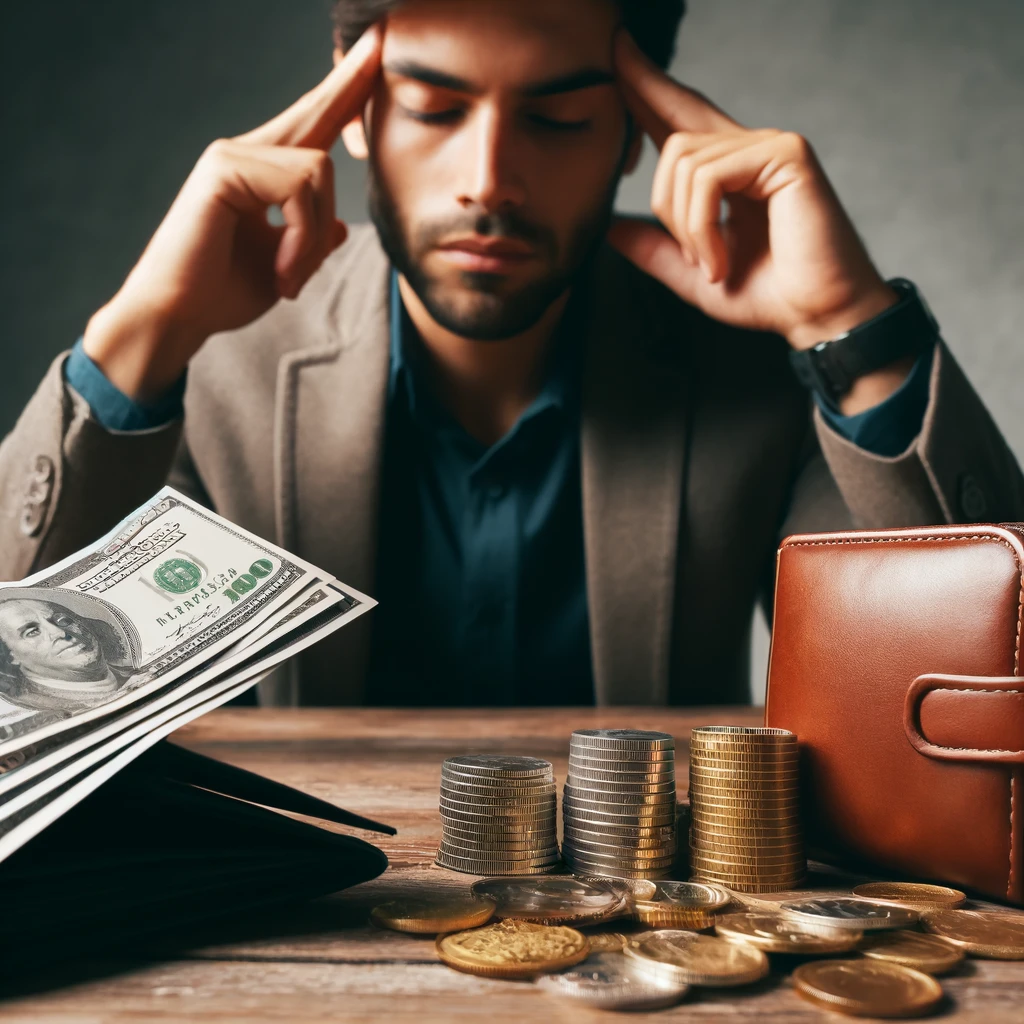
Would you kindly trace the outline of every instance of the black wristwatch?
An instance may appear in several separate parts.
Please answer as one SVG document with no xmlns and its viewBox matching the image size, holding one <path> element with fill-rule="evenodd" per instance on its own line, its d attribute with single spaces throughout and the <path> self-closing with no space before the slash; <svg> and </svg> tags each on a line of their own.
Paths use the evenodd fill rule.
<svg viewBox="0 0 1024 1024">
<path fill-rule="evenodd" d="M 932 347 L 939 335 L 939 327 L 926 303 L 912 283 L 904 278 L 894 278 L 887 282 L 900 296 L 899 301 L 873 318 L 834 339 L 822 342 L 807 350 L 789 352 L 789 357 L 797 377 L 806 387 L 820 395 L 830 407 L 838 411 L 838 402 L 847 393 L 858 378 L 908 356 L 920 356 Z"/>
</svg>

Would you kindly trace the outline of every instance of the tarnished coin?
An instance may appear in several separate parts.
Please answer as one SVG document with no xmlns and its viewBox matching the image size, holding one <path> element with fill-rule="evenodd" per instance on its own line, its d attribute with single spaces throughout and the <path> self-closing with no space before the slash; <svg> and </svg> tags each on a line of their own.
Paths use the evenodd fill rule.
<svg viewBox="0 0 1024 1024">
<path fill-rule="evenodd" d="M 850 929 L 834 932 L 828 935 L 807 931 L 780 915 L 766 912 L 751 911 L 727 914 L 717 919 L 715 926 L 716 934 L 729 941 L 749 943 L 767 952 L 807 955 L 823 955 L 850 951 L 856 947 L 862 936 L 862 932 Z"/>
<path fill-rule="evenodd" d="M 720 938 L 704 935 L 691 931 L 667 929 L 655 931 L 632 938 L 624 949 L 625 955 L 634 959 L 646 969 L 658 976 L 689 984 L 717 986 L 731 986 L 751 983 L 765 976 L 769 969 L 768 959 L 762 951 L 751 946 L 728 942 Z"/>
<path fill-rule="evenodd" d="M 780 905 L 780 912 L 808 928 L 816 926 L 830 929 L 845 928 L 866 931 L 880 929 L 903 928 L 914 923 L 919 916 L 912 910 L 855 898 L 837 897 L 820 898 L 786 902 Z"/>
<path fill-rule="evenodd" d="M 527 978 L 571 967 L 586 958 L 590 952 L 589 942 L 583 934 L 567 926 L 549 926 L 526 921 L 509 919 L 496 922 L 472 930 L 453 933 L 438 938 L 435 945 L 439 958 L 449 966 L 468 973 L 499 978 Z"/>
<path fill-rule="evenodd" d="M 864 937 L 859 944 L 859 949 L 865 956 L 898 964 L 916 969 L 932 975 L 942 974 L 952 969 L 964 959 L 965 952 L 937 936 L 905 930 L 877 932 Z"/>
<path fill-rule="evenodd" d="M 1024 960 L 1024 915 L 1010 912 L 954 909 L 925 911 L 921 916 L 922 923 L 926 930 L 937 935 L 973 956 L 987 959 Z"/>
<path fill-rule="evenodd" d="M 634 963 L 614 952 L 598 954 L 564 973 L 544 975 L 534 983 L 547 993 L 601 1009 L 614 1010 L 653 1010 L 674 1005 L 689 990 L 687 985 L 669 980 L 653 978 L 639 970 Z"/>
<path fill-rule="evenodd" d="M 495 900 L 497 907 L 495 913 L 498 918 L 512 918 L 543 923 L 558 923 L 571 922 L 582 924 L 607 919 L 616 913 L 625 912 L 625 905 L 632 899 L 629 887 L 613 879 L 601 878 L 584 879 L 562 876 L 531 880 L 502 878 L 488 878 L 473 884 L 473 894 Z"/>
<path fill-rule="evenodd" d="M 907 1017 L 923 1015 L 942 999 L 942 988 L 930 975 L 893 963 L 865 959 L 820 961 L 801 965 L 792 974 L 793 987 L 803 997 L 820 1006 L 852 1015 L 874 1017 Z"/>
<path fill-rule="evenodd" d="M 897 882 L 872 882 L 855 886 L 852 895 L 883 903 L 891 903 L 919 910 L 932 909 L 949 909 L 961 906 L 966 900 L 966 895 L 962 891 L 941 885 Z"/>
<path fill-rule="evenodd" d="M 369 918 L 376 925 L 393 930 L 415 934 L 435 934 L 477 927 L 487 922 L 493 915 L 496 905 L 493 899 L 467 894 L 463 895 L 396 899 L 374 907 Z"/>
<path fill-rule="evenodd" d="M 533 757 L 491 754 L 457 756 L 446 759 L 443 767 L 450 767 L 455 770 L 467 770 L 474 774 L 485 774 L 502 776 L 510 778 L 526 778 L 542 776 L 552 773 L 552 762 Z"/>
<path fill-rule="evenodd" d="M 630 749 L 673 749 L 675 745 L 674 739 L 670 734 L 656 731 L 624 729 L 581 729 L 573 731 L 570 741 L 571 745 L 606 747 L 612 748 L 619 747 Z"/>
</svg>

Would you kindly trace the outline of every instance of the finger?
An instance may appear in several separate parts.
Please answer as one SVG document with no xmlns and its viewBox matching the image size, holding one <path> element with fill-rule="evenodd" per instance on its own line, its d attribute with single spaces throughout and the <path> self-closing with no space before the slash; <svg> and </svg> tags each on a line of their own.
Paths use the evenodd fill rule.
<svg viewBox="0 0 1024 1024">
<path fill-rule="evenodd" d="M 707 281 L 700 269 L 687 263 L 683 258 L 679 244 L 675 238 L 661 227 L 649 221 L 623 217 L 616 217 L 606 236 L 609 243 L 645 273 L 660 281 L 685 300 L 700 305 L 702 291 L 707 285 Z"/>
<path fill-rule="evenodd" d="M 713 283 L 725 279 L 729 272 L 728 253 L 720 222 L 721 201 L 729 194 L 741 195 L 749 199 L 764 201 L 794 179 L 787 171 L 778 137 L 762 138 L 760 142 L 734 149 L 702 164 L 694 170 L 687 230 L 704 262 L 709 281 Z"/>
<path fill-rule="evenodd" d="M 262 126 L 237 137 L 238 141 L 255 144 L 329 149 L 337 139 L 343 127 L 361 112 L 371 94 L 380 70 L 382 31 L 378 23 L 365 31 L 358 41 L 322 81 L 283 112 Z"/>
<path fill-rule="evenodd" d="M 676 215 L 678 167 L 691 153 L 708 144 L 710 139 L 719 139 L 721 136 L 679 132 L 675 133 L 666 140 L 656 167 L 652 184 L 651 205 L 652 210 L 665 227 L 674 234 L 682 246 L 684 254 L 690 262 L 697 265 L 696 254 L 678 231 L 679 222 Z"/>
<path fill-rule="evenodd" d="M 719 132 L 742 127 L 700 93 L 673 80 L 642 52 L 625 29 L 620 29 L 616 36 L 614 47 L 615 68 L 624 98 L 630 111 L 659 148 L 667 137 L 676 131 Z"/>
</svg>

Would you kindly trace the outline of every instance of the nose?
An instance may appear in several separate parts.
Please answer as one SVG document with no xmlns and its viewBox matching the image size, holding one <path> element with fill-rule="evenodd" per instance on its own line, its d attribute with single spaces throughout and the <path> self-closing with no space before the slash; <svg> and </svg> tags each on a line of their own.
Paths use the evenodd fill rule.
<svg viewBox="0 0 1024 1024">
<path fill-rule="evenodd" d="M 463 165 L 467 169 L 458 197 L 459 204 L 466 208 L 479 207 L 488 213 L 523 205 L 526 200 L 526 189 L 521 176 L 515 167 L 511 126 L 509 116 L 495 108 L 484 108 L 479 110 L 467 133 L 470 150 Z"/>
</svg>

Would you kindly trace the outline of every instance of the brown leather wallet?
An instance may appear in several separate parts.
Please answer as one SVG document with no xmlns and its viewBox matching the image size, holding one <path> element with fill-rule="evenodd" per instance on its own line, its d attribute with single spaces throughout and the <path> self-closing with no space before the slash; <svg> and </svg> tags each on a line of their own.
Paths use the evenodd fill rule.
<svg viewBox="0 0 1024 1024">
<path fill-rule="evenodd" d="M 796 732 L 801 745 L 807 841 L 811 855 L 828 862 L 901 876 L 939 880 L 1002 900 L 1024 905 L 1024 679 L 1020 678 L 1022 622 L 1024 618 L 1024 524 L 979 525 L 791 536 L 779 548 L 765 722 Z"/>
</svg>

